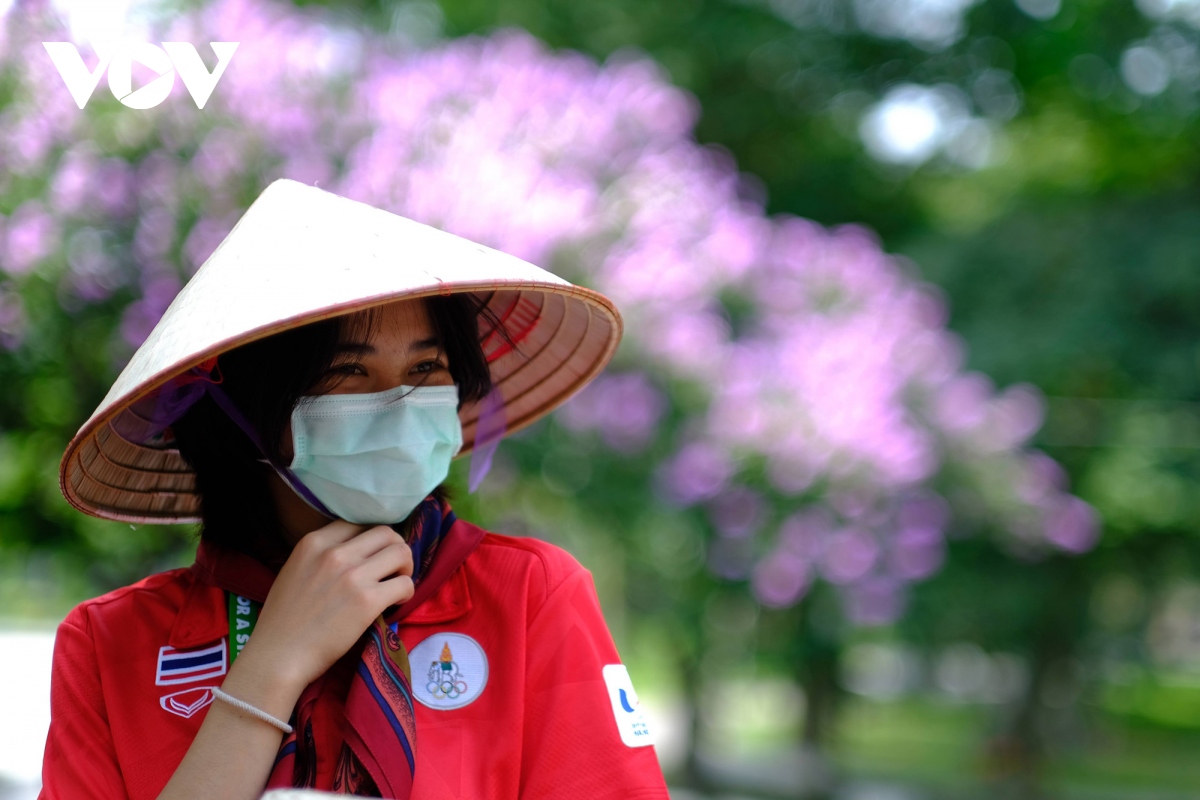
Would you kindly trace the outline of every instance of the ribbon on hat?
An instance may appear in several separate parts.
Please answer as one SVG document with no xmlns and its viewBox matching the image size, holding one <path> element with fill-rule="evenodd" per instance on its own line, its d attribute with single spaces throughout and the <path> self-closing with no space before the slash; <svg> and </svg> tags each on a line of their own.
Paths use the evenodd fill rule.
<svg viewBox="0 0 1200 800">
<path fill-rule="evenodd" d="M 131 407 L 128 414 L 120 415 L 114 423 L 114 428 L 126 439 L 139 442 L 165 441 L 165 436 L 170 426 L 204 395 L 208 394 L 222 411 L 243 431 L 259 451 L 265 461 L 314 509 L 332 519 L 337 517 L 299 479 L 288 467 L 280 464 L 268 453 L 258 432 L 220 385 L 224 378 L 219 374 L 217 357 L 212 357 L 168 381 L 154 394 Z"/>
<path fill-rule="evenodd" d="M 506 430 L 506 422 L 503 397 L 498 386 L 494 386 L 481 403 L 476 425 L 474 443 L 468 475 L 468 491 L 474 493 L 490 469 L 493 457 Z"/>
<path fill-rule="evenodd" d="M 468 491 L 472 493 L 476 491 L 491 467 L 495 453 L 506 431 L 505 403 L 499 385 L 494 385 L 488 395 L 481 402 L 475 430 L 474 442 L 468 474 Z M 500 316 L 497 324 L 481 340 L 480 344 L 488 364 L 513 351 L 536 327 L 541 319 L 541 308 L 524 296 L 519 296 Z"/>
<path fill-rule="evenodd" d="M 223 380 L 217 369 L 217 357 L 212 357 L 167 381 L 153 393 L 130 406 L 125 413 L 117 416 L 112 424 L 118 434 L 130 441 L 142 443 L 162 442 L 171 424 L 181 417 L 206 391 L 206 384 L 220 384 Z"/>
</svg>

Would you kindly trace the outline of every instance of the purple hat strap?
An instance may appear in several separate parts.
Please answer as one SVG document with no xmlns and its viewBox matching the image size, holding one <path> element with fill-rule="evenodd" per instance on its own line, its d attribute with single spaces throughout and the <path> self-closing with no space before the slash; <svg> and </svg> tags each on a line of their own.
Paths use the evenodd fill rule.
<svg viewBox="0 0 1200 800">
<path fill-rule="evenodd" d="M 337 515 L 330 511 L 300 480 L 289 468 L 276 463 L 275 459 L 268 454 L 259 435 L 253 426 L 240 411 L 229 396 L 215 383 L 206 383 L 205 387 L 208 394 L 226 414 L 251 440 L 263 456 L 266 461 L 293 490 L 315 510 L 331 519 L 337 519 Z"/>
<path fill-rule="evenodd" d="M 504 400 L 498 386 L 494 386 L 481 403 L 475 431 L 475 437 L 468 474 L 468 491 L 474 493 L 490 469 L 494 455 L 506 430 L 506 419 L 504 411 Z"/>
<path fill-rule="evenodd" d="M 263 458 L 296 493 L 316 511 L 333 519 L 338 518 L 299 479 L 288 467 L 281 465 L 268 453 L 258 432 L 220 385 L 222 378 L 212 376 L 217 370 L 217 358 L 210 358 L 201 364 L 167 382 L 153 395 L 152 403 L 143 403 L 130 409 L 133 415 L 120 421 L 118 432 L 132 440 L 145 442 L 160 435 L 207 392 L 216 404 L 246 435 L 259 451 Z"/>
</svg>

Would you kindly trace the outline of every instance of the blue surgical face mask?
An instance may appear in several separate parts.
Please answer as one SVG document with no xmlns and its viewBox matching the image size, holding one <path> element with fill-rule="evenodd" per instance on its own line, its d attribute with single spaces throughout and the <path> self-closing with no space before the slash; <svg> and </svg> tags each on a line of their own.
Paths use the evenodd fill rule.
<svg viewBox="0 0 1200 800">
<path fill-rule="evenodd" d="M 291 415 L 294 456 L 289 469 L 336 517 L 358 524 L 394 524 L 401 521 L 448 476 L 450 462 L 462 447 L 462 430 L 457 410 L 458 396 L 457 386 L 401 386 L 379 393 L 325 395 L 301 400 Z"/>
</svg>

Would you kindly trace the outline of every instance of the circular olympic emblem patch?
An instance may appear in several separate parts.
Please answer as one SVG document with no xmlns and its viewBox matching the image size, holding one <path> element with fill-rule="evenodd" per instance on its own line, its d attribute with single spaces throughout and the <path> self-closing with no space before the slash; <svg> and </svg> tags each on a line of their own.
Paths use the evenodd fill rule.
<svg viewBox="0 0 1200 800">
<path fill-rule="evenodd" d="M 486 685 L 488 677 L 488 662 L 482 647 L 471 637 L 460 633 L 443 632 L 430 635 L 410 651 L 409 657 L 412 673 L 413 696 L 426 707 L 439 710 L 450 710 L 464 707 L 478 698 Z"/>
</svg>

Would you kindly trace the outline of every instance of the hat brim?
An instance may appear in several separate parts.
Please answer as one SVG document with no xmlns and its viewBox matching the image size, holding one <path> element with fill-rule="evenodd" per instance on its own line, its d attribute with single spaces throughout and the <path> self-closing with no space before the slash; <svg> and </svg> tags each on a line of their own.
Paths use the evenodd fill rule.
<svg viewBox="0 0 1200 800">
<path fill-rule="evenodd" d="M 276 181 L 266 190 L 178 296 L 118 378 L 105 400 L 67 446 L 60 467 L 60 487 L 69 504 L 90 515 L 133 523 L 198 523 L 200 503 L 191 469 L 170 443 L 139 442 L 121 434 L 139 402 L 153 396 L 164 384 L 210 358 L 250 342 L 299 326 L 406 299 L 470 292 L 501 320 L 524 319 L 516 350 L 494 339 L 489 366 L 494 386 L 500 391 L 507 433 L 524 428 L 566 401 L 600 372 L 611 358 L 622 335 L 622 319 L 612 302 L 598 292 L 573 285 L 526 262 L 378 209 L 291 181 Z M 383 239 L 389 231 L 405 249 L 405 264 L 387 266 L 388 248 L 376 240 L 349 253 L 310 252 L 327 233 L 311 231 L 313 213 L 332 213 Z M 337 257 L 339 273 L 316 267 L 303 287 L 279 285 L 278 265 L 296 257 L 316 264 L 323 257 Z M 464 441 L 460 456 L 472 451 L 481 403 L 468 403 L 460 411 Z M 264 250 L 263 231 L 275 239 L 298 231 L 310 240 Z M 281 303 L 262 296 L 264 287 L 290 291 Z M 260 302 L 230 309 L 229 292 L 243 300 L 257 297 Z M 300 227 L 291 220 L 277 224 L 300 206 Z M 259 280 L 242 273 L 258 269 Z"/>
</svg>

